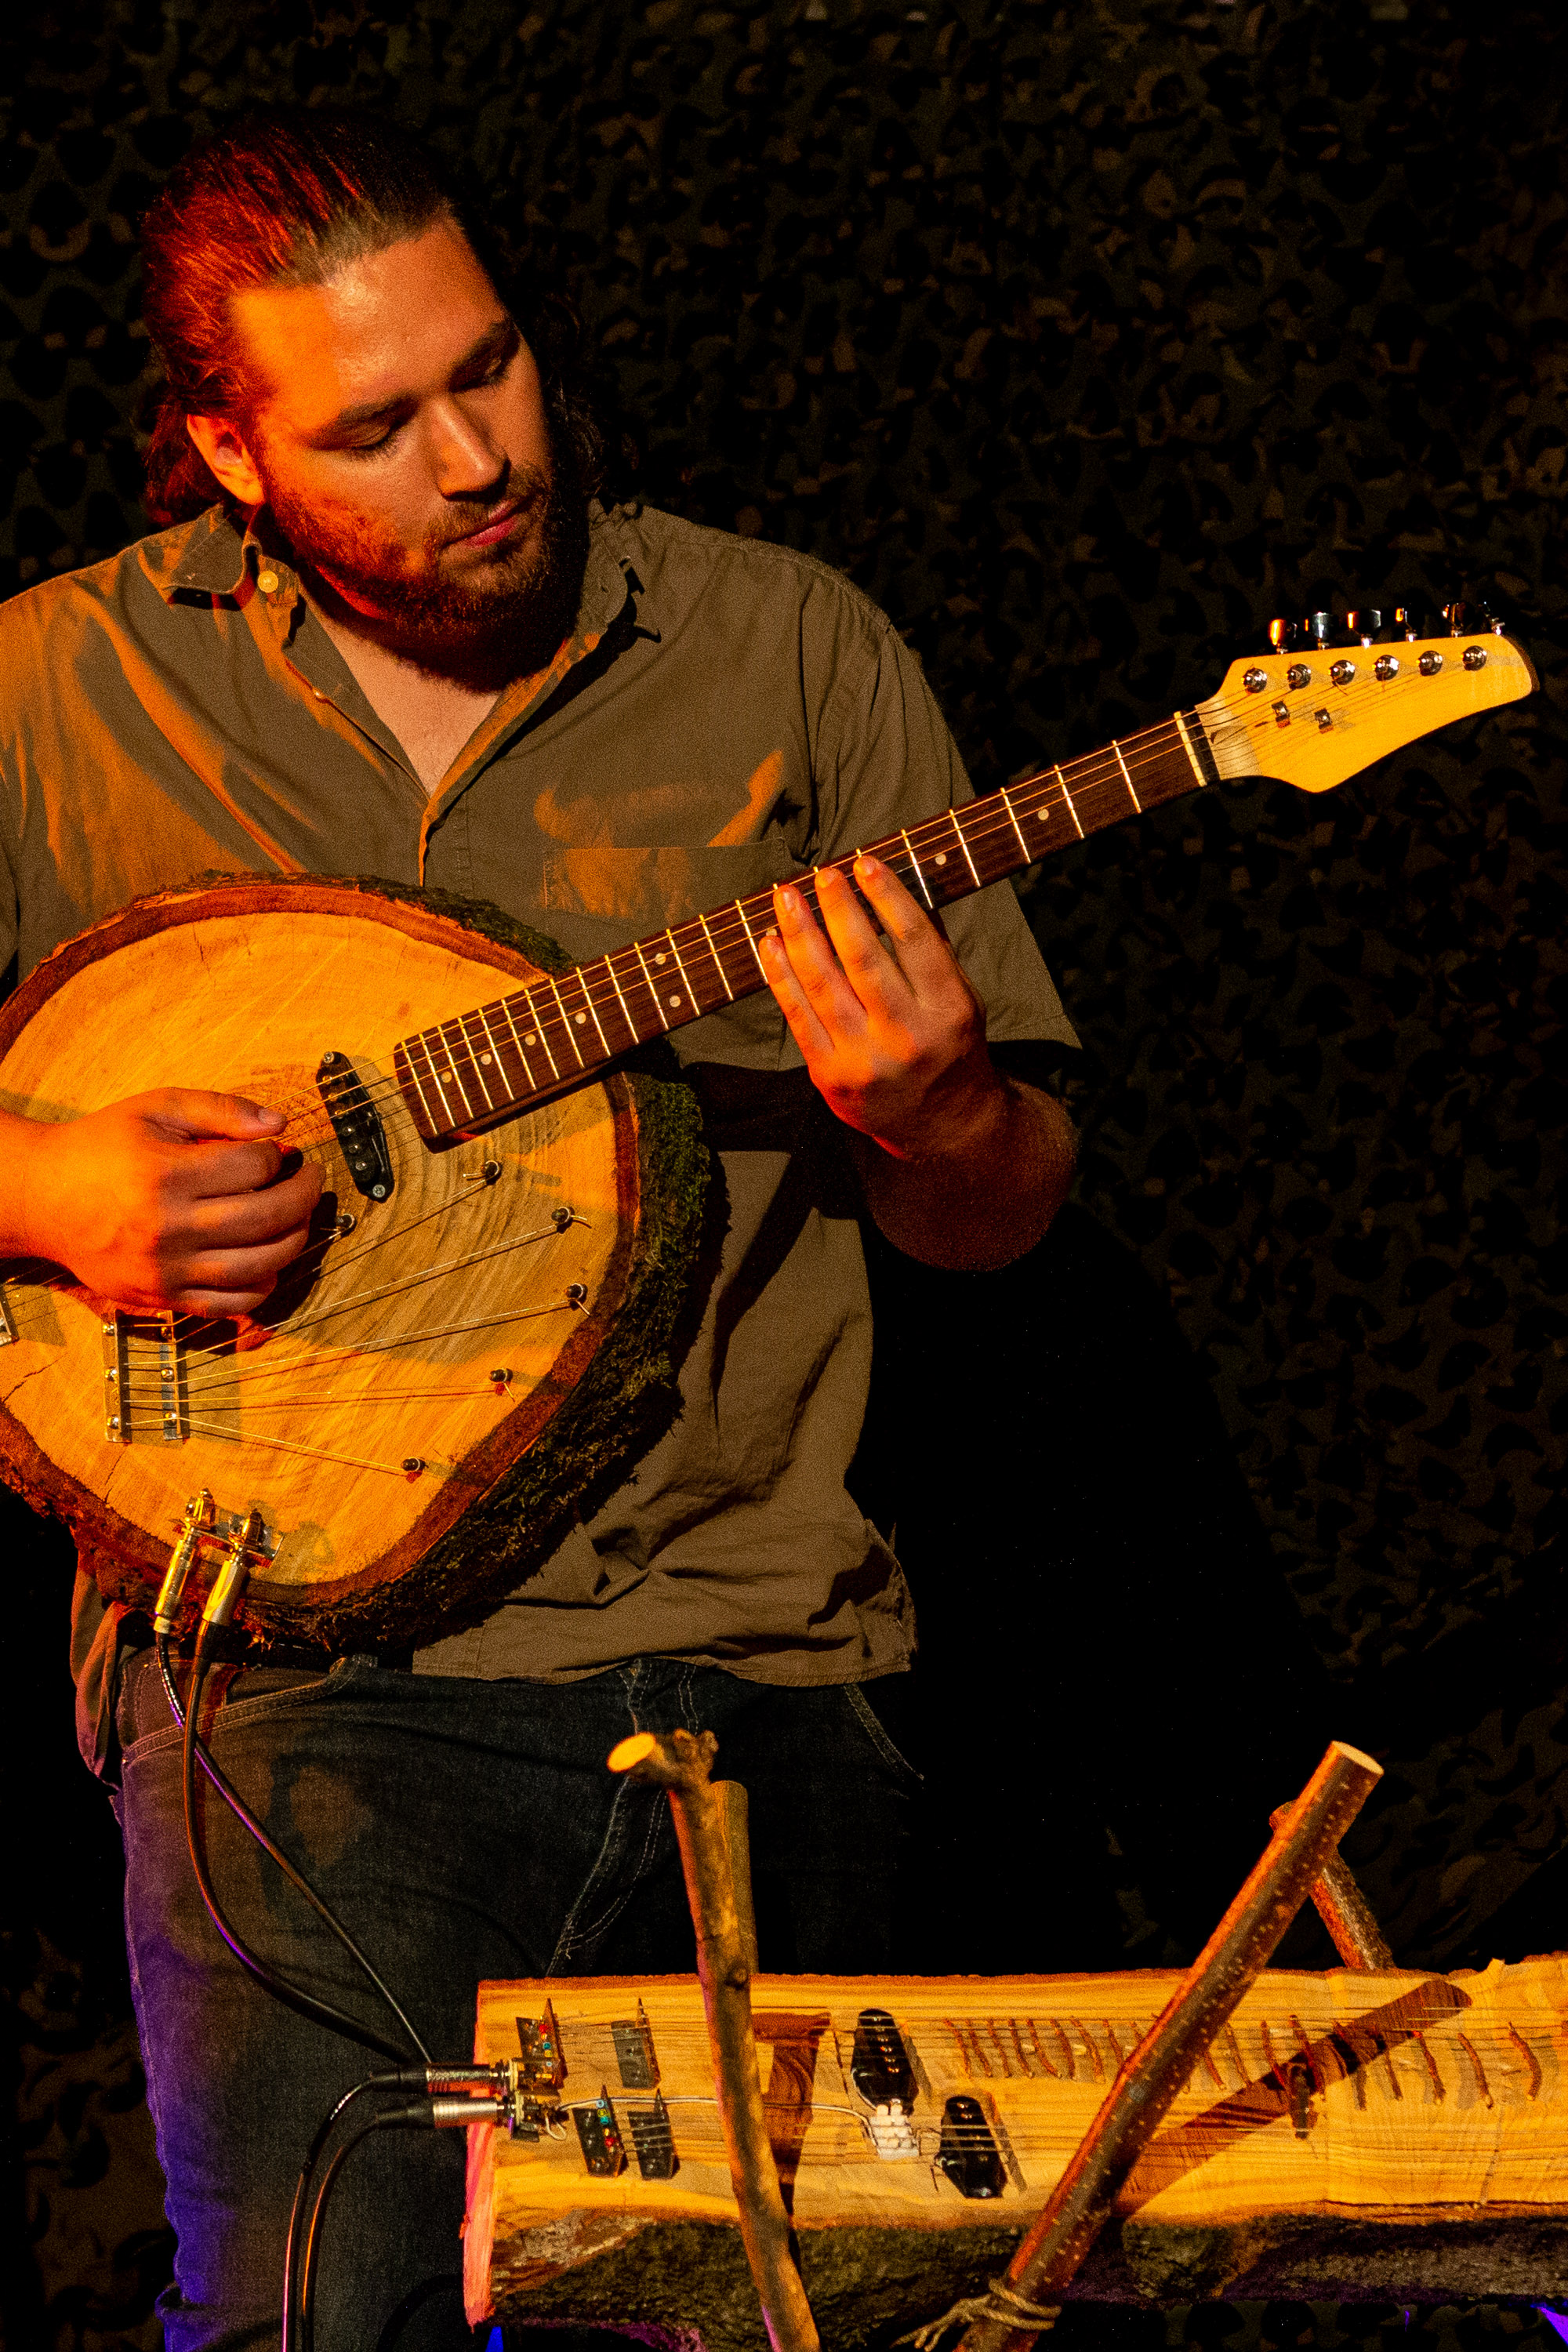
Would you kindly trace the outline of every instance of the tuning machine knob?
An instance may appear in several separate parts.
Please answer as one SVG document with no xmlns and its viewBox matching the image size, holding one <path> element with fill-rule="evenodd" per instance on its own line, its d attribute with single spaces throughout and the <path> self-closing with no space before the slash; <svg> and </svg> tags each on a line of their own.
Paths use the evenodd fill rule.
<svg viewBox="0 0 1568 2352">
<path fill-rule="evenodd" d="M 1300 643 L 1300 630 L 1299 623 L 1284 618 L 1276 618 L 1270 621 L 1268 634 L 1271 649 L 1279 654 L 1295 650 Z"/>
<path fill-rule="evenodd" d="M 1370 646 L 1383 635 L 1388 616 L 1382 609 L 1359 608 L 1347 614 L 1347 628 L 1363 646 Z"/>
<path fill-rule="evenodd" d="M 1476 625 L 1472 618 L 1473 607 L 1465 602 L 1457 602 L 1441 608 L 1443 619 L 1448 624 L 1448 635 L 1455 637 L 1468 634 L 1473 634 Z"/>
<path fill-rule="evenodd" d="M 1332 644 L 1341 625 L 1331 611 L 1317 611 L 1307 614 L 1304 625 L 1305 641 L 1308 646 L 1322 649 Z"/>
</svg>

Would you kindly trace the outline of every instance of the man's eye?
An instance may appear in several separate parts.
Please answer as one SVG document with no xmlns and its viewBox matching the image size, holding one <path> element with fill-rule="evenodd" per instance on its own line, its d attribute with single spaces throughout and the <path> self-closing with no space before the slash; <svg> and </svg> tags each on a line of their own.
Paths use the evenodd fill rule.
<svg viewBox="0 0 1568 2352">
<path fill-rule="evenodd" d="M 393 425 L 374 439 L 356 442 L 345 445 L 343 454 L 353 457 L 370 457 L 385 449 L 402 429 L 400 425 Z"/>
</svg>

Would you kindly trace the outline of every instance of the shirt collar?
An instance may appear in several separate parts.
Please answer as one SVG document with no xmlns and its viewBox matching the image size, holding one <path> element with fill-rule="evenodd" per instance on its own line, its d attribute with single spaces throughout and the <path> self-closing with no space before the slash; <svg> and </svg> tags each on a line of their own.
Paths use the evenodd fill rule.
<svg viewBox="0 0 1568 2352">
<path fill-rule="evenodd" d="M 238 598 L 248 570 L 253 577 L 260 558 L 251 561 L 253 536 L 249 527 L 242 530 L 228 509 L 216 503 L 184 527 L 184 537 L 174 531 L 165 536 L 160 591 L 167 602 L 181 593 Z"/>
<path fill-rule="evenodd" d="M 279 542 L 267 509 L 258 509 L 241 525 L 234 513 L 219 503 L 185 526 L 183 541 L 171 532 L 160 587 L 166 601 L 182 592 L 238 599 L 247 581 L 268 568 L 277 578 L 268 593 L 298 592 L 298 573 Z M 583 646 L 593 647 L 625 610 L 629 596 L 637 600 L 640 617 L 647 593 L 621 551 L 617 513 L 603 509 L 595 501 L 591 508 L 589 550 L 574 635 Z"/>
</svg>

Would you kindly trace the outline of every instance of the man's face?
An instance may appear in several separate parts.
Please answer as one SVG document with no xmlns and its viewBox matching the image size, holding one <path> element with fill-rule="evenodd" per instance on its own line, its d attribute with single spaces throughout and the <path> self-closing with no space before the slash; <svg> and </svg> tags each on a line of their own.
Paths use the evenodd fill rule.
<svg viewBox="0 0 1568 2352">
<path fill-rule="evenodd" d="M 551 423 L 534 360 L 459 229 L 443 221 L 423 233 L 345 266 L 324 284 L 252 290 L 235 299 L 234 320 L 258 394 L 242 441 L 266 500 L 302 562 L 407 656 L 442 669 L 510 651 L 512 674 L 547 662 L 574 618 L 585 545 L 584 503 Z"/>
</svg>

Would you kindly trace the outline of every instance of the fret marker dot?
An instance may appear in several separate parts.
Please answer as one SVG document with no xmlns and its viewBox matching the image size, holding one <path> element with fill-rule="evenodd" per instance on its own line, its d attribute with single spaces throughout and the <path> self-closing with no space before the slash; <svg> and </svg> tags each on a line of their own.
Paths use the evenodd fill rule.
<svg viewBox="0 0 1568 2352">
<path fill-rule="evenodd" d="M 662 966 L 667 961 L 667 955 L 661 951 L 656 955 L 654 960 L 657 966 Z"/>
<path fill-rule="evenodd" d="M 681 1001 L 679 994 L 674 994 L 669 997 L 668 1001 L 669 1004 L 673 1007 L 679 1006 Z"/>
<path fill-rule="evenodd" d="M 536 1033 L 527 1033 L 524 1041 L 525 1045 L 531 1046 L 537 1043 Z"/>
<path fill-rule="evenodd" d="M 586 1016 L 584 1013 L 580 1012 L 574 1017 L 575 1021 L 578 1025 L 584 1025 Z"/>
<path fill-rule="evenodd" d="M 490 1054 L 487 1052 L 480 1055 L 481 1064 L 489 1066 L 491 1063 L 492 1058 Z"/>
<path fill-rule="evenodd" d="M 933 862 L 939 866 L 945 865 L 946 861 L 946 853 L 936 853 Z"/>
</svg>

